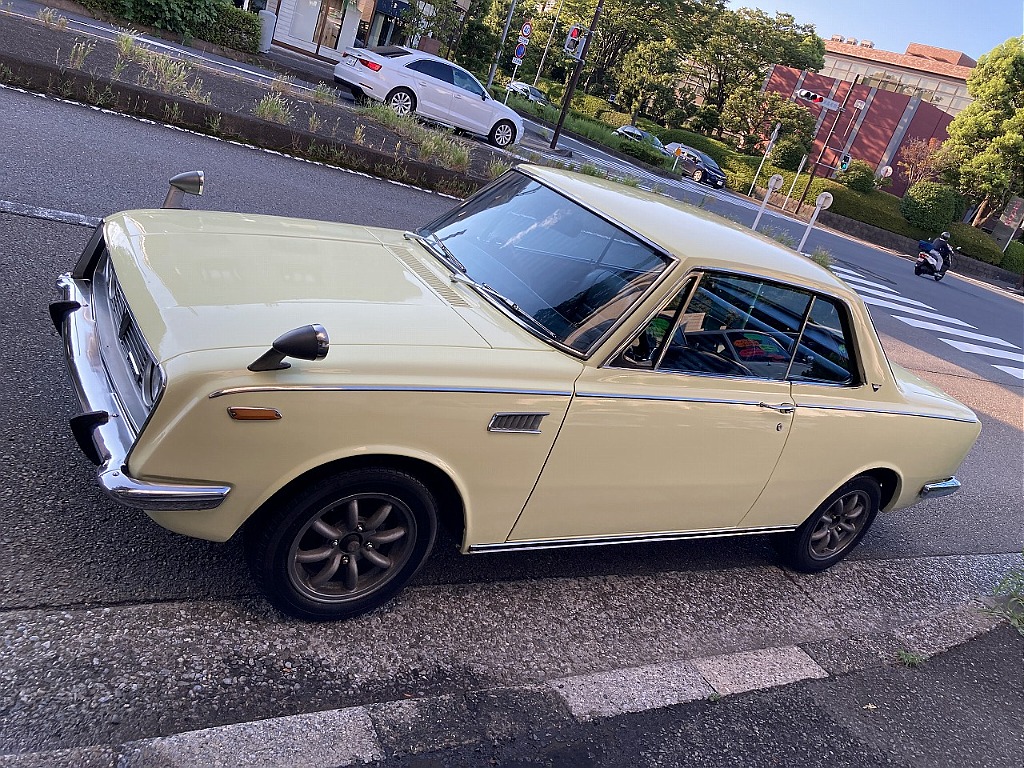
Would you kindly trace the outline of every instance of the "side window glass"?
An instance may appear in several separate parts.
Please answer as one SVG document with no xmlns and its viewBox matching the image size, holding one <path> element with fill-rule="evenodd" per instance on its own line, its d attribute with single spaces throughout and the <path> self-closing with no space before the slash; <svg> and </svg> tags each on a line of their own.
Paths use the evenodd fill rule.
<svg viewBox="0 0 1024 768">
<path fill-rule="evenodd" d="M 695 280 L 688 280 L 679 293 L 652 319 L 641 333 L 623 352 L 614 364 L 629 367 L 653 367 L 657 352 L 674 324 L 681 308 L 692 288 Z"/>
<path fill-rule="evenodd" d="M 818 382 L 834 384 L 855 384 L 855 370 L 850 353 L 852 346 L 848 331 L 847 316 L 832 299 L 816 296 L 802 334 L 790 375 L 791 380 Z"/>
<path fill-rule="evenodd" d="M 478 96 L 483 95 L 483 89 L 471 75 L 457 68 L 452 68 L 453 80 L 455 86 Z"/>
<path fill-rule="evenodd" d="M 785 379 L 804 317 L 812 299 L 811 294 L 797 289 L 754 279 L 720 275 L 704 275 L 666 345 L 658 365 L 659 370 L 710 375 L 755 377 L 776 380 Z"/>
<path fill-rule="evenodd" d="M 440 62 L 429 60 L 421 60 L 410 63 L 407 68 L 449 84 L 452 84 L 451 68 Z"/>
</svg>

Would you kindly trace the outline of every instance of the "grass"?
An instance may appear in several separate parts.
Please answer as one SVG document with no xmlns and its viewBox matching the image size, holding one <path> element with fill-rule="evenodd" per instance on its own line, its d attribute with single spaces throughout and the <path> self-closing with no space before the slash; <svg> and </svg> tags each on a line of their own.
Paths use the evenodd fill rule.
<svg viewBox="0 0 1024 768">
<path fill-rule="evenodd" d="M 469 165 L 469 150 L 463 143 L 453 138 L 437 132 L 427 132 L 419 144 L 418 151 L 419 158 L 423 160 L 434 160 L 443 167 L 458 171 L 465 171 Z"/>
<path fill-rule="evenodd" d="M 830 268 L 832 261 L 832 255 L 828 250 L 818 245 L 810 255 L 811 260 L 823 267 L 827 269 Z"/>
<path fill-rule="evenodd" d="M 60 14 L 55 9 L 49 8 L 44 8 L 37 11 L 36 18 L 48 27 L 55 28 L 63 31 L 67 29 L 68 25 L 68 19 Z"/>
<path fill-rule="evenodd" d="M 199 103 L 210 104 L 210 94 L 202 91 L 202 81 L 194 75 L 194 68 L 188 63 L 168 56 L 147 51 L 140 48 L 135 52 L 135 59 L 142 65 L 142 70 L 137 79 L 138 85 L 170 95 L 180 96 Z"/>
<path fill-rule="evenodd" d="M 311 112 L 308 119 L 308 128 L 311 133 L 317 133 L 322 126 L 322 120 L 316 112 Z"/>
<path fill-rule="evenodd" d="M 82 70 L 87 57 L 95 50 L 95 43 L 90 41 L 75 40 L 68 58 L 68 66 L 74 69 Z"/>
<path fill-rule="evenodd" d="M 263 96 L 254 106 L 253 112 L 256 116 L 269 121 L 284 125 L 289 125 L 294 121 L 290 103 L 279 93 L 271 93 Z"/>
<path fill-rule="evenodd" d="M 337 100 L 337 92 L 332 88 L 323 82 L 320 82 L 312 92 L 312 97 L 315 102 L 331 106 L 335 104 Z"/>
<path fill-rule="evenodd" d="M 994 596 L 1000 599 L 1001 603 L 993 612 L 1003 618 L 1020 633 L 1024 636 L 1024 566 L 1016 566 L 1008 571 L 994 589 Z"/>
<path fill-rule="evenodd" d="M 925 656 L 917 652 L 899 648 L 896 652 L 896 660 L 901 664 L 909 668 L 916 668 L 922 665 L 925 660 Z"/>
<path fill-rule="evenodd" d="M 512 168 L 512 164 L 499 160 L 493 160 L 488 164 L 487 175 L 488 179 L 493 179 L 497 178 Z"/>
<path fill-rule="evenodd" d="M 270 83 L 270 89 L 272 93 L 289 94 L 293 91 L 293 83 L 292 78 L 285 76 L 278 76 Z"/>
</svg>

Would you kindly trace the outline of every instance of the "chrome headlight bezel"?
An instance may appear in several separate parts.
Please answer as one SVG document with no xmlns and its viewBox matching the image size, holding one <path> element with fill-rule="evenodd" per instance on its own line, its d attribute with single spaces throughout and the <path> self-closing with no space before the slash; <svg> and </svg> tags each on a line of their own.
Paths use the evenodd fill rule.
<svg viewBox="0 0 1024 768">
<path fill-rule="evenodd" d="M 158 401 L 163 392 L 166 383 L 164 374 L 160 366 L 151 359 L 147 361 L 141 377 L 140 386 L 142 399 L 146 406 L 152 408 Z"/>
</svg>

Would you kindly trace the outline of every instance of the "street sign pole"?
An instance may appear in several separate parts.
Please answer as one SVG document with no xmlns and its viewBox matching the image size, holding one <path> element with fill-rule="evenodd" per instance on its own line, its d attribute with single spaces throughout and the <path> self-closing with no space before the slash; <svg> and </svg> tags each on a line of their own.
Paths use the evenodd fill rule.
<svg viewBox="0 0 1024 768">
<path fill-rule="evenodd" d="M 486 86 L 489 90 L 493 82 L 496 71 L 512 20 L 517 3 L 517 0 L 512 0 L 507 18 L 504 27 L 500 43 L 493 62 L 490 69 Z"/>
<path fill-rule="evenodd" d="M 559 3 L 554 20 L 552 22 L 551 30 L 536 73 L 533 85 L 536 86 L 539 80 L 557 25 L 564 0 L 559 0 Z"/>
<path fill-rule="evenodd" d="M 752 230 L 756 231 L 758 224 L 767 205 L 769 199 L 773 192 L 781 188 L 784 182 L 784 177 L 780 174 L 775 174 L 769 179 L 767 191 L 752 225 Z"/>
<path fill-rule="evenodd" d="M 803 235 L 796 252 L 803 253 L 803 248 L 821 210 L 829 208 L 833 201 L 833 196 L 827 192 L 823 192 L 817 196 L 815 202 L 816 206 Z"/>
<path fill-rule="evenodd" d="M 769 153 L 778 137 L 779 132 L 781 127 L 781 123 L 776 123 L 763 157 L 752 182 L 751 188 L 748 192 L 748 196 L 752 195 L 758 178 Z"/>
<path fill-rule="evenodd" d="M 786 210 L 789 201 L 791 197 L 797 181 L 806 163 L 808 156 L 804 154 L 799 164 L 789 191 L 782 206 L 782 212 Z"/>
<path fill-rule="evenodd" d="M 565 92 L 561 111 L 550 145 L 550 149 L 556 149 L 561 130 L 571 104 L 572 97 L 582 71 L 593 35 L 597 28 L 597 24 L 603 8 L 604 0 L 598 0 L 594 16 L 577 63 Z"/>
</svg>

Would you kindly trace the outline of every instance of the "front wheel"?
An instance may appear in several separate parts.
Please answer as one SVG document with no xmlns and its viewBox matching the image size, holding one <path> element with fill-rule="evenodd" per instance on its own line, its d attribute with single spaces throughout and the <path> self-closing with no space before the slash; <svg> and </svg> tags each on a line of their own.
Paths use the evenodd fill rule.
<svg viewBox="0 0 1024 768">
<path fill-rule="evenodd" d="M 429 555 L 437 532 L 437 506 L 430 491 L 415 477 L 395 470 L 374 468 L 348 471 L 328 477 L 272 502 L 246 530 L 246 551 L 254 580 L 274 605 L 287 614 L 301 619 L 323 621 L 350 618 L 372 610 L 390 600 L 407 584 Z"/>
<path fill-rule="evenodd" d="M 940 281 L 943 277 L 945 273 L 943 272 L 938 272 L 940 273 L 935 273 L 933 276 L 936 282 Z"/>
<path fill-rule="evenodd" d="M 389 107 L 397 114 L 401 116 L 406 116 L 415 112 L 416 104 L 416 98 L 411 90 L 404 88 L 396 88 L 385 98 L 385 104 Z"/>
<path fill-rule="evenodd" d="M 880 488 L 877 482 L 867 476 L 853 479 L 834 493 L 794 532 L 780 536 L 776 543 L 786 563 L 795 570 L 805 572 L 815 572 L 827 569 L 847 556 L 868 530 L 880 507 Z"/>
<path fill-rule="evenodd" d="M 920 276 L 922 273 L 922 268 L 920 264 L 915 264 L 914 271 L 915 275 Z"/>
<path fill-rule="evenodd" d="M 703 172 L 700 168 L 694 171 L 692 176 L 693 180 L 697 182 L 701 182 L 703 178 Z"/>
<path fill-rule="evenodd" d="M 496 123 L 489 135 L 489 141 L 495 146 L 502 149 L 506 148 L 514 142 L 516 135 L 516 131 L 514 126 L 510 121 L 503 120 Z"/>
</svg>

